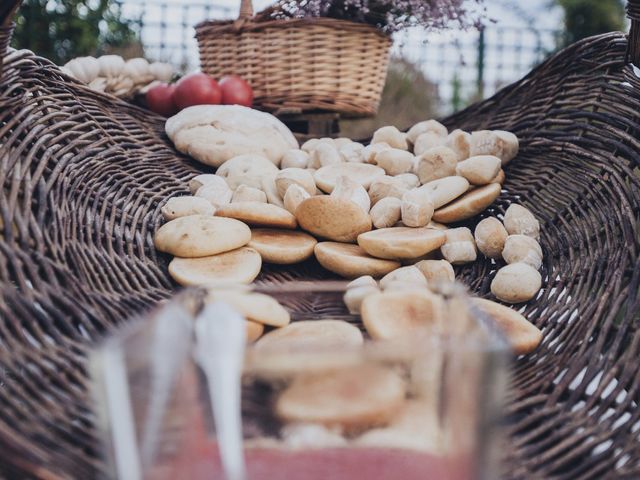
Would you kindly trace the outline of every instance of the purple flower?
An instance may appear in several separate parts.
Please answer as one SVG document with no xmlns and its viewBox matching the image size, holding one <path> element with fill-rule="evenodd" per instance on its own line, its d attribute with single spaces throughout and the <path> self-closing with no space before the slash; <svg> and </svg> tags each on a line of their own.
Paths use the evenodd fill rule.
<svg viewBox="0 0 640 480">
<path fill-rule="evenodd" d="M 476 24 L 464 4 L 471 0 L 278 0 L 275 6 L 268 10 L 273 17 L 280 18 L 288 18 L 325 17 L 348 20 L 373 25 L 388 33 L 392 33 L 402 29 L 418 26 L 431 30 L 439 30 L 454 26 L 465 28 Z M 473 0 L 475 4 L 480 4 L 484 0 Z"/>
</svg>

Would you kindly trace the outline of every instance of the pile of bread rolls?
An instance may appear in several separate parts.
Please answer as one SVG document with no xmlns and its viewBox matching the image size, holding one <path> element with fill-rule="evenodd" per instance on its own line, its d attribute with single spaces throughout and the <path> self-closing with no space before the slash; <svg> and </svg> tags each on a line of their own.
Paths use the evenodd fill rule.
<svg viewBox="0 0 640 480">
<path fill-rule="evenodd" d="M 440 281 L 454 281 L 453 266 L 476 261 L 479 252 L 496 261 L 498 270 L 490 288 L 495 297 L 506 303 L 522 303 L 535 297 L 541 287 L 542 251 L 538 242 L 540 227 L 534 216 L 524 206 L 511 204 L 502 220 L 492 217 L 481 220 L 473 231 L 455 224 L 477 217 L 499 197 L 505 176 L 502 168 L 518 154 L 518 138 L 508 131 L 451 131 L 435 120 L 420 122 L 405 133 L 390 125 L 376 131 L 369 146 L 344 138 L 311 139 L 299 147 L 293 135 L 274 116 L 239 106 L 201 106 L 188 108 L 167 121 L 166 131 L 179 150 L 208 165 L 217 167 L 217 172 L 198 175 L 188 182 L 192 196 L 171 197 L 161 208 L 167 222 L 155 234 L 155 247 L 174 256 L 169 266 L 170 276 L 181 285 L 215 286 L 231 283 L 251 283 L 260 272 L 262 263 L 295 264 L 314 256 L 323 267 L 345 278 L 354 279 L 345 297 L 351 312 L 362 313 L 366 329 L 373 338 L 385 338 L 407 332 L 391 331 L 371 318 L 388 299 L 395 306 L 414 303 L 420 311 L 438 311 L 431 286 Z M 541 340 L 540 332 L 514 310 L 487 300 L 477 304 L 505 322 L 517 322 L 527 333 L 525 341 L 513 345 L 520 354 L 533 350 Z M 404 290 L 395 287 L 400 284 L 418 287 Z M 409 317 L 403 324 L 411 326 L 415 321 Z"/>
<path fill-rule="evenodd" d="M 74 58 L 60 68 L 65 73 L 88 85 L 92 90 L 109 93 L 115 96 L 127 99 L 131 98 L 137 94 L 144 94 L 150 88 L 160 82 L 167 82 L 171 80 L 174 74 L 173 68 L 170 64 L 162 62 L 150 62 L 143 58 L 134 58 L 126 60 L 118 55 L 104 55 L 97 58 L 89 56 Z"/>
</svg>

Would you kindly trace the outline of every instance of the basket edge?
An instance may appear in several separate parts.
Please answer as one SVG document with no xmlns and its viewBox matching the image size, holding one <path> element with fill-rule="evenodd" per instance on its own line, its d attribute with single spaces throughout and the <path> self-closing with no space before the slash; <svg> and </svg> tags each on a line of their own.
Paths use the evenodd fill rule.
<svg viewBox="0 0 640 480">
<path fill-rule="evenodd" d="M 384 38 L 390 39 L 392 37 L 372 25 L 345 20 L 322 17 L 307 18 L 278 19 L 262 21 L 247 20 L 238 22 L 237 20 L 206 20 L 197 24 L 194 26 L 196 38 L 209 33 L 236 33 L 238 34 L 249 31 L 258 31 L 270 28 L 285 28 L 309 25 L 323 26 L 342 30 L 374 33 Z"/>
</svg>

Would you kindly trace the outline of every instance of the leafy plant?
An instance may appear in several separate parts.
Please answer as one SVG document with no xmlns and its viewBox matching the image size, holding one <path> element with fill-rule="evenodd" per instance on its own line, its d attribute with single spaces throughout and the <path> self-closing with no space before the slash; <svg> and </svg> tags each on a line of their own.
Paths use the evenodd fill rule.
<svg viewBox="0 0 640 480">
<path fill-rule="evenodd" d="M 560 47 L 568 45 L 586 37 L 618 30 L 625 30 L 625 23 L 624 2 L 621 0 L 554 0 L 556 4 L 564 10 L 564 30 L 561 34 L 558 42 Z"/>
<path fill-rule="evenodd" d="M 456 24 L 462 28 L 470 25 L 469 12 L 465 6 L 466 0 L 279 0 L 274 7 L 269 8 L 265 13 L 269 16 L 276 17 L 293 17 L 297 18 L 312 17 L 327 17 L 346 20 L 373 25 L 388 33 L 414 26 L 419 26 L 432 30 L 440 30 Z M 483 0 L 474 0 L 479 4 Z"/>
<path fill-rule="evenodd" d="M 24 0 L 17 16 L 13 44 L 16 48 L 27 48 L 42 56 L 46 57 L 58 64 L 62 64 L 74 57 L 88 55 L 97 55 L 133 45 L 141 45 L 135 22 L 123 18 L 120 5 L 116 2 L 105 0 Z"/>
</svg>

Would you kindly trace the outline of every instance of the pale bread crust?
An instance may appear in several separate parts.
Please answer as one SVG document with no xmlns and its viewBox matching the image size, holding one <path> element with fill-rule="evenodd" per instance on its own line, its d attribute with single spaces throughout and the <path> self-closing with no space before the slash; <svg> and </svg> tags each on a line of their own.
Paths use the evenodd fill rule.
<svg viewBox="0 0 640 480">
<path fill-rule="evenodd" d="M 364 325 L 371 338 L 378 340 L 386 340 L 407 337 L 418 332 L 432 329 L 436 330 L 441 327 L 443 320 L 443 307 L 441 298 L 427 290 L 410 289 L 405 291 L 395 290 L 367 296 L 361 306 L 361 314 Z"/>
<path fill-rule="evenodd" d="M 375 258 L 368 255 L 362 248 L 357 245 L 334 242 L 321 242 L 316 245 L 314 250 L 317 260 L 324 268 L 345 278 L 355 278 L 366 275 L 378 278 L 385 275 L 401 266 L 399 262 L 390 260 Z"/>
<path fill-rule="evenodd" d="M 496 183 L 492 183 L 472 190 L 445 206 L 435 211 L 433 218 L 434 221 L 442 223 L 453 223 L 471 218 L 479 214 L 492 204 L 498 197 L 501 191 L 501 185 Z"/>
<path fill-rule="evenodd" d="M 216 255 L 198 258 L 182 258 L 176 257 L 169 263 L 169 273 L 176 282 L 183 286 L 218 286 L 228 284 L 247 284 L 252 282 L 260 272 L 262 263 L 260 255 L 255 249 L 245 247 Z"/>
<path fill-rule="evenodd" d="M 289 229 L 295 229 L 297 226 L 296 218 L 289 212 L 283 208 L 268 203 L 254 202 L 241 202 L 224 205 L 218 208 L 214 214 L 218 217 L 222 217 L 233 218 L 244 222 L 249 225 L 255 226 L 274 227 Z"/>
<path fill-rule="evenodd" d="M 313 255 L 315 245 L 317 244 L 317 240 L 312 236 L 300 231 L 294 231 L 275 229 L 253 229 L 251 240 L 248 245 L 258 251 L 262 258 L 263 262 L 277 264 L 295 264 L 305 261 Z"/>
<path fill-rule="evenodd" d="M 357 205 L 349 200 L 324 195 L 309 198 L 303 201 L 296 210 L 296 217 L 301 228 L 318 237 L 325 238 L 339 242 L 355 242 L 358 235 L 372 229 L 371 217 Z"/>
<path fill-rule="evenodd" d="M 486 299 L 476 298 L 471 299 L 478 307 L 489 315 L 496 323 L 507 339 L 512 348 L 517 355 L 526 354 L 535 350 L 542 340 L 543 335 L 540 329 L 539 329 L 519 313 L 508 307 Z"/>
<path fill-rule="evenodd" d="M 159 228 L 154 237 L 154 242 L 156 249 L 179 257 L 192 258 L 209 256 L 233 250 L 245 245 L 251 240 L 251 232 L 247 225 L 237 220 L 203 215 L 192 215 L 175 219 L 166 223 Z"/>
<path fill-rule="evenodd" d="M 388 424 L 405 402 L 405 384 L 401 377 L 389 368 L 373 365 L 359 365 L 331 372 L 297 377 L 287 389 L 281 394 L 276 403 L 276 414 L 285 421 L 313 422 L 329 426 L 338 426 L 350 431 L 358 431 L 365 428 Z"/>
<path fill-rule="evenodd" d="M 446 236 L 443 231 L 425 227 L 420 228 L 400 227 L 392 227 L 369 231 L 358 236 L 358 245 L 370 255 L 379 258 L 396 260 L 399 259 L 411 259 L 420 257 L 439 248 L 446 240 Z"/>
</svg>

